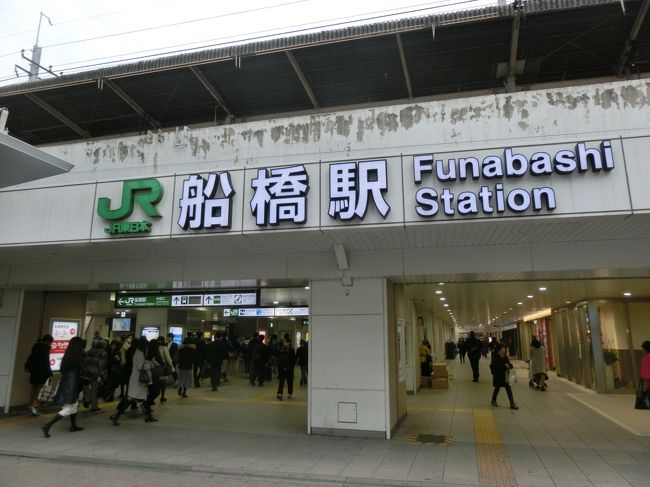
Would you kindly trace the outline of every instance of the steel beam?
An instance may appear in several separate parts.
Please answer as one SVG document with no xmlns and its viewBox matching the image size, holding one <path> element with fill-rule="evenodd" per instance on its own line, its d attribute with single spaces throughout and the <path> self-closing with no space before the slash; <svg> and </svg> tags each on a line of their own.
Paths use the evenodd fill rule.
<svg viewBox="0 0 650 487">
<path fill-rule="evenodd" d="M 34 103 L 39 106 L 84 138 L 92 138 L 91 134 L 72 121 L 55 108 L 48 103 L 43 100 L 38 96 L 30 93 L 25 93 L 25 96 Z"/>
<path fill-rule="evenodd" d="M 321 108 L 320 106 L 298 63 L 295 57 L 291 51 L 287 50 L 285 52 L 293 68 L 315 109 Z"/>
<path fill-rule="evenodd" d="M 199 81 L 212 97 L 221 107 L 227 114 L 229 116 L 234 116 L 232 110 L 228 107 L 223 98 L 220 94 L 212 84 L 199 69 L 195 66 L 190 66 L 189 68 L 191 71 Z"/>
<path fill-rule="evenodd" d="M 128 105 L 137 113 L 151 125 L 155 128 L 158 129 L 162 128 L 162 124 L 157 120 L 152 117 L 138 104 L 127 94 L 120 88 L 110 79 L 106 79 L 102 81 L 110 87 L 112 91 L 116 94 Z"/>
<path fill-rule="evenodd" d="M 397 43 L 401 61 L 402 66 L 409 99 L 413 99 L 413 94 L 411 82 L 409 73 L 406 59 L 404 51 L 403 44 L 400 33 L 396 34 Z"/>
<path fill-rule="evenodd" d="M 516 87 L 516 76 L 517 56 L 520 26 L 521 12 L 515 5 L 515 10 L 513 15 L 513 19 L 511 35 L 508 71 L 506 82 L 508 92 L 511 93 L 515 91 Z"/>
<path fill-rule="evenodd" d="M 638 12 L 625 45 L 616 70 L 617 76 L 622 76 L 624 70 L 639 33 L 641 27 L 650 7 L 650 0 L 644 0 Z"/>
</svg>

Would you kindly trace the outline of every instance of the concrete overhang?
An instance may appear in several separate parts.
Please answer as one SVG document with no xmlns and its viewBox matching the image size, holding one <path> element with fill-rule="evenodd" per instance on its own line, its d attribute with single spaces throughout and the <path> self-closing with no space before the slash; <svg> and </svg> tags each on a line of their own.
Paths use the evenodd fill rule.
<svg viewBox="0 0 650 487">
<path fill-rule="evenodd" d="M 0 188 L 7 187 L 68 172 L 75 166 L 20 140 L 0 132 Z"/>
</svg>

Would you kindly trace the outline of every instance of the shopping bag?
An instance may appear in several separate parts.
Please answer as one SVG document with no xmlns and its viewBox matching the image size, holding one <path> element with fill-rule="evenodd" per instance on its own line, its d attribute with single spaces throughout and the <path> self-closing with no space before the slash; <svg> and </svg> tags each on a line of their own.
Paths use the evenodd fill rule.
<svg viewBox="0 0 650 487">
<path fill-rule="evenodd" d="M 515 371 L 513 370 L 515 369 L 512 369 L 508 371 L 508 381 L 509 385 L 513 385 L 513 384 L 517 383 L 517 376 Z"/>
<path fill-rule="evenodd" d="M 650 391 L 644 391 L 643 385 L 643 381 L 640 381 L 637 389 L 636 394 L 635 409 L 641 409 L 645 410 L 650 409 Z"/>
<path fill-rule="evenodd" d="M 48 378 L 44 385 L 42 387 L 37 397 L 37 401 L 44 404 L 47 403 L 52 402 L 56 391 L 52 379 Z"/>
</svg>

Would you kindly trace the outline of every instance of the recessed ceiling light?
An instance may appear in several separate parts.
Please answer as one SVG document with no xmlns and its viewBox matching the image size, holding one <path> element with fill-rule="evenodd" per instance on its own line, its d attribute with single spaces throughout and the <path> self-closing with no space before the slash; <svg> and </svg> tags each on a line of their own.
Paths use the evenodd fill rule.
<svg viewBox="0 0 650 487">
<path fill-rule="evenodd" d="M 309 286 L 305 286 L 304 288 L 305 290 L 309 290 L 311 288 Z"/>
<path fill-rule="evenodd" d="M 565 301 L 565 304 L 571 304 L 571 301 Z"/>
<path fill-rule="evenodd" d="M 444 297 L 440 297 L 440 301 L 446 301 L 446 298 Z"/>
<path fill-rule="evenodd" d="M 517 305 L 523 305 L 523 302 L 517 302 Z"/>
<path fill-rule="evenodd" d="M 279 302 L 277 301 L 273 301 L 274 306 L 275 305 L 279 304 Z"/>
<path fill-rule="evenodd" d="M 628 291 L 627 291 L 622 294 L 627 297 L 628 297 L 632 295 L 632 293 Z"/>
<path fill-rule="evenodd" d="M 532 295 L 527 295 L 528 300 L 529 299 L 533 299 L 534 296 Z"/>
<path fill-rule="evenodd" d="M 446 307 L 450 306 L 446 303 L 442 305 L 444 306 L 442 307 Z"/>
<path fill-rule="evenodd" d="M 436 289 L 435 294 L 442 294 L 442 291 L 441 290 L 437 290 Z"/>
<path fill-rule="evenodd" d="M 442 286 L 442 285 L 446 284 L 443 282 L 439 282 L 438 285 Z"/>
<path fill-rule="evenodd" d="M 509 308 L 510 312 L 513 308 Z"/>
<path fill-rule="evenodd" d="M 545 287 L 541 287 L 540 286 L 539 291 L 545 291 L 548 289 Z"/>
</svg>

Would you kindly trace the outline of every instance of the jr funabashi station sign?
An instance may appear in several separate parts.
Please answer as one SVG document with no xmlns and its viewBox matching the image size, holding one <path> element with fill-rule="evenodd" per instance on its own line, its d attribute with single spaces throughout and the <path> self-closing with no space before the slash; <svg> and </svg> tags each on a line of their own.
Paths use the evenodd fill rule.
<svg viewBox="0 0 650 487">
<path fill-rule="evenodd" d="M 595 212 L 594 193 L 614 191 L 621 177 L 609 177 L 622 153 L 621 141 L 605 139 L 571 144 L 491 148 L 460 152 L 429 153 L 330 163 L 322 162 L 243 170 L 236 170 L 125 181 L 119 189 L 113 186 L 111 195 L 120 192 L 120 206 L 114 209 L 110 198 L 102 195 L 98 200 L 97 214 L 110 225 L 103 231 L 112 236 L 152 232 L 155 225 L 165 225 L 175 235 L 203 232 L 258 231 L 262 229 L 332 227 L 354 224 L 419 223 L 426 221 L 446 221 L 458 218 L 481 218 L 583 213 Z M 162 212 L 164 188 L 162 180 L 173 185 L 173 199 Z M 136 212 L 140 220 L 126 221 Z"/>
</svg>

